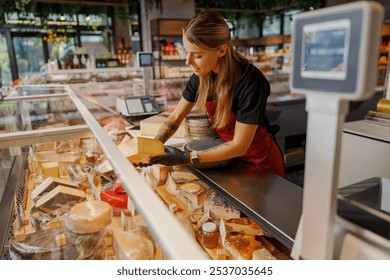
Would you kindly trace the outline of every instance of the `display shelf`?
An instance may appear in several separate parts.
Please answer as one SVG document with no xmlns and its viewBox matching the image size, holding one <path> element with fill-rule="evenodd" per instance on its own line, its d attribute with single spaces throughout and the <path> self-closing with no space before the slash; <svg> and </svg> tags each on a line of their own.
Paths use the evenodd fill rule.
<svg viewBox="0 0 390 280">
<path fill-rule="evenodd" d="M 187 23 L 189 19 L 156 19 L 151 22 L 152 47 L 154 55 L 154 76 L 156 79 L 189 77 L 192 73 L 191 69 L 187 66 L 185 64 L 186 57 L 182 41 L 182 29 Z"/>
<path fill-rule="evenodd" d="M 60 83 L 64 84 L 75 83 L 84 83 L 92 81 L 97 82 L 120 81 L 132 81 L 138 79 L 144 80 L 144 69 L 139 67 L 114 67 L 110 68 L 72 69 L 56 70 L 46 71 L 46 78 L 49 83 Z"/>
</svg>

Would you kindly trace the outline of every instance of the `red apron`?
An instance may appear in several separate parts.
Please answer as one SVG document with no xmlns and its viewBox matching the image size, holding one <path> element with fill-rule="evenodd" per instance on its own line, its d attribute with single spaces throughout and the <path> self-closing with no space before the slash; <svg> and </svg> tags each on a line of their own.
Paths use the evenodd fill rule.
<svg viewBox="0 0 390 280">
<path fill-rule="evenodd" d="M 245 173 L 258 173 L 264 171 L 270 171 L 282 177 L 285 175 L 284 161 L 278 146 L 270 136 L 265 128 L 259 125 L 256 132 L 253 140 L 246 154 L 239 159 L 251 163 L 251 168 Z M 226 142 L 233 141 L 235 125 L 236 121 L 236 117 L 233 112 L 231 112 L 229 121 L 225 127 L 221 129 L 216 127 L 216 131 L 219 137 Z M 214 123 L 215 118 L 214 118 L 216 107 L 215 102 L 211 101 L 206 103 L 206 107 L 209 115 L 211 123 Z"/>
</svg>

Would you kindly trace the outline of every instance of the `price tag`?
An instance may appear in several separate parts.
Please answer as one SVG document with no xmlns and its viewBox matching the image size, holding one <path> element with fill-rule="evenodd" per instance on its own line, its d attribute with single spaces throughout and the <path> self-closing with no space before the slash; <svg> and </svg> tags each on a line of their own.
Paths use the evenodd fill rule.
<svg viewBox="0 0 390 280">
<path fill-rule="evenodd" d="M 221 237 L 222 245 L 225 244 L 226 236 L 226 228 L 222 217 L 220 222 L 219 229 L 220 235 Z"/>
</svg>

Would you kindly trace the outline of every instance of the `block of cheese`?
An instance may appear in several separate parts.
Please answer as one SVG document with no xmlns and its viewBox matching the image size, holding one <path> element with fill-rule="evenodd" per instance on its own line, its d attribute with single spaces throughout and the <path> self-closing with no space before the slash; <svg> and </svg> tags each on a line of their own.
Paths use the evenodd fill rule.
<svg viewBox="0 0 390 280">
<path fill-rule="evenodd" d="M 136 164 L 141 163 L 149 163 L 150 158 L 160 155 L 164 154 L 164 144 L 160 140 L 142 137 L 135 137 L 124 143 L 119 143 L 118 147 L 121 151 L 131 162 Z"/>
<path fill-rule="evenodd" d="M 154 164 L 156 165 L 149 166 L 147 169 L 148 175 L 151 177 L 152 181 L 156 182 L 157 185 L 160 185 L 165 184 L 168 178 L 168 173 L 170 172 L 171 168 L 170 166 L 167 166 L 159 164 Z"/>
<path fill-rule="evenodd" d="M 145 237 L 140 233 L 136 232 L 118 231 L 113 231 L 113 248 L 116 255 L 119 260 L 152 260 L 154 253 L 154 247 L 153 242 Z"/>
<path fill-rule="evenodd" d="M 55 188 L 56 186 L 61 185 L 70 187 L 75 188 L 79 188 L 79 185 L 73 182 L 64 179 L 52 177 L 47 177 L 42 183 L 37 186 L 31 191 L 30 198 L 35 201 L 43 194 L 48 192 Z"/>
<path fill-rule="evenodd" d="M 63 162 L 75 162 L 79 159 L 80 155 L 78 152 L 76 152 L 56 153 L 55 151 L 44 151 L 40 152 L 36 152 L 32 153 L 32 157 L 33 157 L 35 161 L 42 162 L 48 162 L 52 161 Z"/>
<path fill-rule="evenodd" d="M 76 205 L 71 208 L 66 217 L 66 224 L 67 228 L 73 232 L 82 234 L 98 232 L 102 230 L 110 224 L 112 220 L 113 212 L 112 207 L 107 203 L 103 201 L 85 201 Z"/>
<path fill-rule="evenodd" d="M 140 131 L 142 136 L 153 136 L 157 135 L 161 125 L 166 121 L 168 115 L 160 114 L 159 115 L 155 115 L 140 121 Z M 177 138 L 185 138 L 186 136 L 186 132 L 184 122 L 182 122 L 172 137 Z"/>
<path fill-rule="evenodd" d="M 170 174 L 175 182 L 180 184 L 189 182 L 198 179 L 197 176 L 192 173 L 188 171 L 184 171 L 176 170 L 174 172 L 173 170 Z"/>
<path fill-rule="evenodd" d="M 232 232 L 250 235 L 258 236 L 263 235 L 264 232 L 262 227 L 255 223 L 254 221 L 247 217 L 243 217 L 241 218 L 237 218 L 231 219 L 224 221 L 225 227 L 227 232 Z"/>
<path fill-rule="evenodd" d="M 49 213 L 68 204 L 72 202 L 80 202 L 85 200 L 86 196 L 85 192 L 79 189 L 72 188 L 65 186 L 59 185 L 38 199 L 35 205 L 38 209 L 46 213 Z"/>
<path fill-rule="evenodd" d="M 202 187 L 198 184 L 194 182 L 188 182 L 190 183 L 181 184 L 178 189 L 178 197 L 182 199 L 190 208 L 195 206 L 195 207 L 200 205 L 200 194 L 204 191 Z"/>
<path fill-rule="evenodd" d="M 216 219 L 218 220 L 221 218 L 228 220 L 228 219 L 239 218 L 241 214 L 240 210 L 239 210 L 235 207 L 228 204 L 228 202 L 215 192 L 214 192 L 207 198 L 204 204 L 204 212 L 208 212 L 209 211 L 211 216 Z"/>
<path fill-rule="evenodd" d="M 55 142 L 47 142 L 43 143 L 39 143 L 35 144 L 36 150 L 37 151 L 53 151 L 55 147 Z"/>
<path fill-rule="evenodd" d="M 252 256 L 253 252 L 263 247 L 260 242 L 257 241 L 254 236 L 243 235 L 239 234 L 234 234 L 232 235 L 227 235 L 224 246 L 227 251 L 237 260 L 248 260 L 252 259 Z"/>
<path fill-rule="evenodd" d="M 54 161 L 52 162 L 45 162 L 41 163 L 41 168 L 44 178 L 53 177 L 59 177 L 59 166 L 58 162 Z"/>
</svg>

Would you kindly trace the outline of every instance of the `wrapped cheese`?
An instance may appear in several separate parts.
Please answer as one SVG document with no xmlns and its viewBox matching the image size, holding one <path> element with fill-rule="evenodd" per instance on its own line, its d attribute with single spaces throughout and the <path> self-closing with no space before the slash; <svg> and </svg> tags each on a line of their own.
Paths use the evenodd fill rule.
<svg viewBox="0 0 390 280">
<path fill-rule="evenodd" d="M 253 252 L 263 247 L 261 243 L 256 240 L 254 236 L 245 235 L 237 234 L 233 234 L 231 235 L 227 235 L 226 240 L 224 245 L 227 251 L 237 260 L 248 260 L 252 259 L 252 256 Z"/>
<path fill-rule="evenodd" d="M 208 210 L 213 217 L 214 218 L 218 220 L 222 218 L 227 220 L 235 218 L 240 218 L 241 212 L 235 207 L 228 204 L 228 202 L 215 192 L 214 192 L 207 198 L 204 204 L 204 212 L 208 212 Z"/>
<path fill-rule="evenodd" d="M 117 146 L 125 156 L 133 163 L 137 164 L 142 163 L 146 164 L 149 163 L 150 158 L 160 155 L 164 154 L 164 144 L 160 140 L 156 139 L 147 138 L 141 137 L 135 137 L 124 143 L 122 142 Z"/>
<path fill-rule="evenodd" d="M 102 230 L 110 224 L 112 219 L 113 213 L 112 207 L 106 202 L 100 201 L 85 201 L 74 206 L 69 212 L 66 218 L 66 224 L 67 228 L 76 233 L 93 233 L 98 232 Z"/>
<path fill-rule="evenodd" d="M 52 177 L 49 177 L 46 179 L 40 184 L 33 189 L 30 195 L 30 198 L 35 201 L 43 194 L 49 192 L 57 186 L 60 185 L 66 186 L 74 188 L 79 188 L 79 185 L 73 182 L 64 179 Z"/>
<path fill-rule="evenodd" d="M 66 186 L 59 185 L 52 190 L 44 195 L 36 201 L 36 208 L 46 213 L 52 212 L 61 207 L 71 202 L 75 202 L 76 201 L 80 202 L 86 200 L 86 195 L 84 191 Z"/>
<path fill-rule="evenodd" d="M 175 182 L 179 184 L 184 183 L 185 183 L 199 179 L 197 177 L 197 176 L 192 173 L 188 171 L 184 171 L 176 170 L 177 171 L 172 171 L 170 174 Z"/>
<path fill-rule="evenodd" d="M 9 245 L 9 251 L 11 259 L 16 260 L 66 260 L 89 259 L 104 259 L 105 253 L 104 236 L 103 232 L 99 232 L 91 234 L 77 234 L 64 227 L 62 228 L 55 228 L 37 232 L 26 236 L 26 239 L 22 242 L 18 242 L 14 239 L 11 239 Z"/>
<path fill-rule="evenodd" d="M 152 241 L 151 241 L 142 234 L 138 232 L 114 231 L 113 234 L 113 248 L 116 255 L 119 260 L 152 260 L 154 253 L 154 246 Z"/>
</svg>

